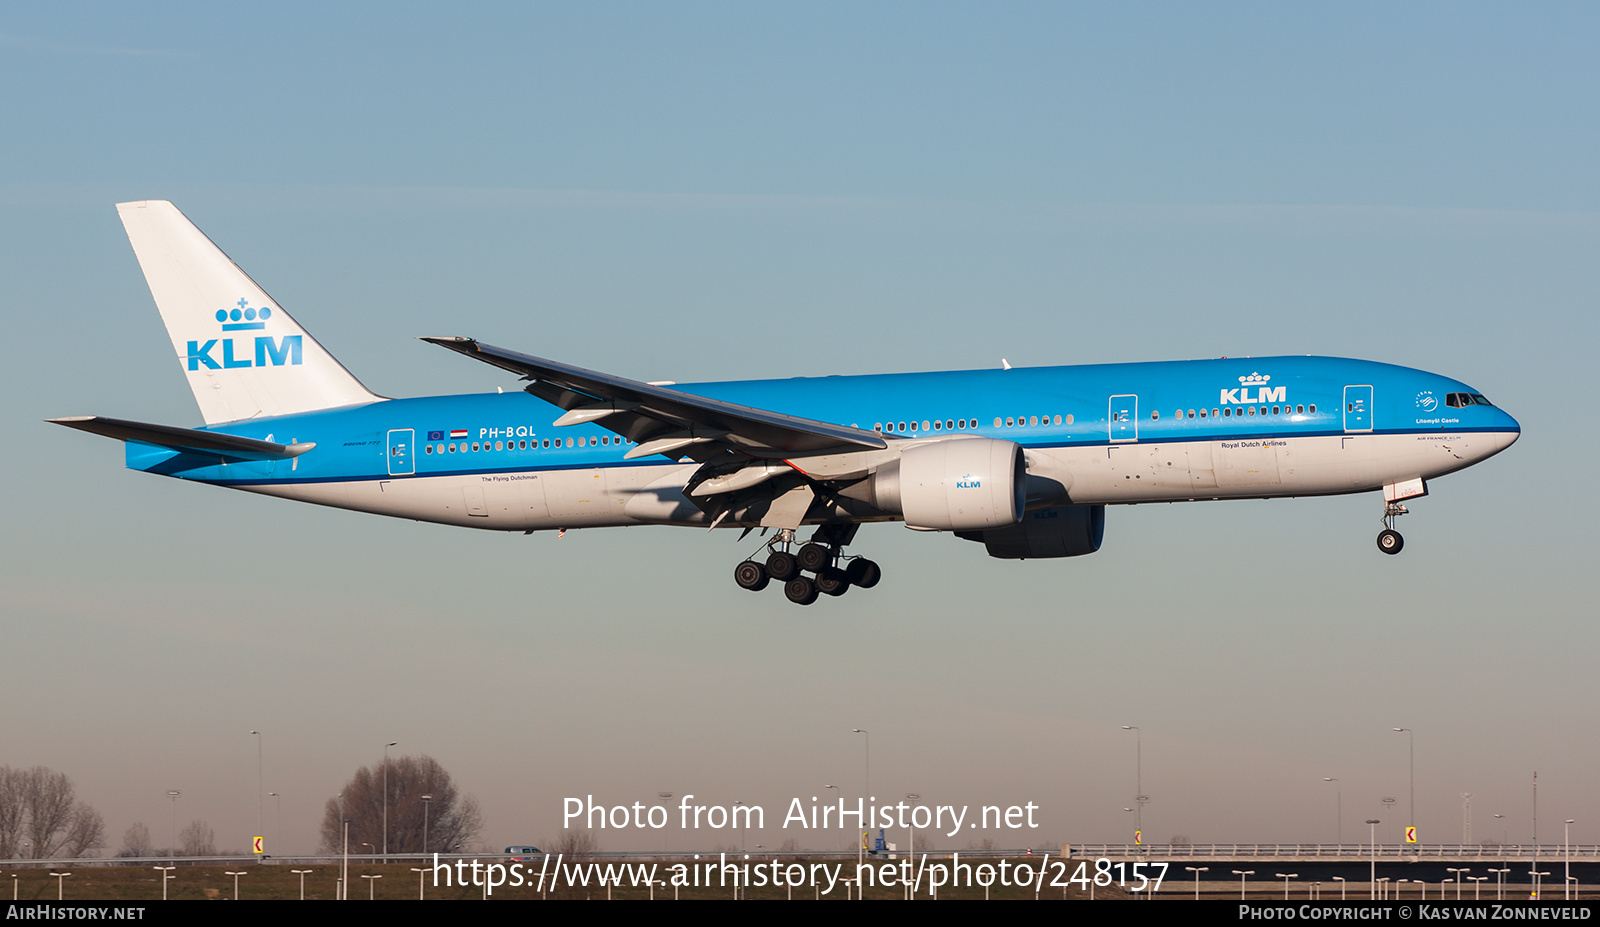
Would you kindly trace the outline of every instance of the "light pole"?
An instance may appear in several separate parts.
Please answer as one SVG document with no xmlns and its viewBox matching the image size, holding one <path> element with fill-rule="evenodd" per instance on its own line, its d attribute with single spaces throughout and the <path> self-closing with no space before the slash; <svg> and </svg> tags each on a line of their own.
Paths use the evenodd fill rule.
<svg viewBox="0 0 1600 927">
<path fill-rule="evenodd" d="M 276 820 L 275 827 L 275 843 L 281 843 L 281 795 L 276 792 L 269 792 L 268 797 L 275 797 Z"/>
<path fill-rule="evenodd" d="M 1123 730 L 1136 732 L 1136 792 L 1135 801 L 1137 809 L 1136 816 L 1136 844 L 1142 844 L 1142 812 L 1144 805 L 1148 800 L 1142 788 L 1142 730 L 1137 726 L 1123 725 Z"/>
<path fill-rule="evenodd" d="M 369 900 L 375 900 L 375 881 L 383 877 L 381 874 L 373 875 L 364 874 L 360 876 L 369 882 Z"/>
<path fill-rule="evenodd" d="M 262 735 L 257 729 L 249 732 L 256 737 L 258 749 L 258 820 L 257 835 L 264 835 L 264 792 Z"/>
<path fill-rule="evenodd" d="M 168 895 L 167 882 L 176 877 L 171 874 L 176 867 L 170 866 L 159 866 L 151 867 L 155 870 L 162 873 L 163 901 L 168 900 Z"/>
<path fill-rule="evenodd" d="M 1336 824 L 1337 844 L 1342 845 L 1342 787 L 1338 787 L 1336 795 Z M 1339 779 L 1330 777 L 1324 777 L 1323 782 L 1339 782 Z"/>
<path fill-rule="evenodd" d="M 433 798 L 432 793 L 421 795 L 421 800 L 424 806 L 424 823 L 422 853 L 423 861 L 426 861 L 429 811 Z"/>
<path fill-rule="evenodd" d="M 1497 900 L 1504 900 L 1504 876 L 1511 871 L 1509 867 L 1504 868 L 1491 868 L 1486 871 L 1496 873 L 1497 887 Z"/>
<path fill-rule="evenodd" d="M 914 836 L 914 808 L 912 814 L 908 816 L 908 844 L 907 846 L 908 858 L 914 859 L 915 855 Z M 906 800 L 914 804 L 921 799 L 920 793 L 906 793 Z"/>
<path fill-rule="evenodd" d="M 741 852 L 745 851 L 745 832 L 748 822 L 748 814 L 744 817 L 744 821 L 741 825 Z M 734 808 L 745 805 L 741 800 L 736 800 L 732 803 Z"/>
<path fill-rule="evenodd" d="M 424 900 L 424 895 L 425 879 L 426 873 L 430 871 L 425 868 L 420 868 L 412 867 L 411 871 L 419 873 L 419 900 Z"/>
<path fill-rule="evenodd" d="M 234 880 L 234 896 L 233 900 L 238 901 L 238 878 L 249 873 L 245 871 L 225 871 L 225 875 L 232 876 Z"/>
<path fill-rule="evenodd" d="M 63 900 L 63 890 L 64 878 L 69 877 L 73 874 L 69 872 L 50 872 L 49 875 L 58 879 L 58 901 Z"/>
<path fill-rule="evenodd" d="M 1576 819 L 1566 819 L 1564 823 L 1564 845 L 1566 893 L 1565 900 L 1571 900 L 1571 887 L 1572 878 L 1570 874 L 1570 826 Z"/>
<path fill-rule="evenodd" d="M 1408 748 L 1410 760 L 1409 773 L 1410 793 L 1408 815 L 1410 819 L 1408 827 L 1416 828 L 1414 797 L 1414 731 L 1408 728 L 1395 727 L 1393 732 L 1403 732 L 1408 734 Z"/>
<path fill-rule="evenodd" d="M 340 882 L 340 900 L 348 900 L 348 883 L 349 839 L 348 841 L 350 819 L 347 817 L 342 820 L 343 836 L 342 866 Z"/>
<path fill-rule="evenodd" d="M 1474 900 L 1481 900 L 1481 883 L 1487 880 L 1488 877 L 1470 877 L 1469 875 L 1468 880 L 1474 882 Z"/>
<path fill-rule="evenodd" d="M 1377 855 L 1375 831 L 1376 825 L 1382 822 L 1378 819 L 1368 819 L 1371 843 L 1371 859 L 1369 882 L 1369 897 L 1376 901 L 1376 887 L 1375 864 Z"/>
<path fill-rule="evenodd" d="M 1446 871 L 1455 874 L 1453 879 L 1457 888 L 1455 900 L 1460 900 L 1460 890 L 1463 879 L 1463 874 L 1472 871 L 1468 868 L 1453 868 L 1447 867 Z M 1442 893 L 1440 899 L 1444 901 Z"/>
<path fill-rule="evenodd" d="M 175 863 L 175 856 L 177 847 L 176 802 L 181 793 L 179 790 L 170 790 L 166 793 L 171 800 L 172 806 L 172 840 L 169 851 L 172 858 L 170 861 Z"/>
<path fill-rule="evenodd" d="M 1285 880 L 1284 898 L 1288 901 L 1289 895 L 1289 884 L 1291 879 L 1298 877 L 1298 874 L 1287 874 L 1279 873 L 1275 876 Z"/>
<path fill-rule="evenodd" d="M 1332 876 L 1333 880 L 1340 882 L 1341 892 L 1341 901 L 1346 900 L 1346 893 L 1347 881 L 1344 877 L 1338 876 Z"/>
<path fill-rule="evenodd" d="M 398 742 L 391 742 L 384 745 L 383 756 L 383 833 L 382 839 L 383 853 L 386 857 L 388 852 L 387 845 L 387 805 L 388 791 L 387 787 L 388 769 L 387 751 L 389 747 L 395 746 Z"/>
<path fill-rule="evenodd" d="M 1185 867 L 1186 870 L 1195 873 L 1195 887 L 1194 900 L 1199 900 L 1200 873 L 1208 871 L 1210 867 Z"/>
<path fill-rule="evenodd" d="M 1245 890 L 1246 878 L 1248 875 L 1255 874 L 1255 870 L 1242 871 L 1233 869 L 1232 873 L 1241 877 L 1241 901 L 1245 900 Z"/>
<path fill-rule="evenodd" d="M 305 900 L 304 895 L 304 887 L 305 875 L 314 872 L 314 870 L 290 870 L 292 874 L 297 874 L 300 878 L 300 900 Z"/>
</svg>

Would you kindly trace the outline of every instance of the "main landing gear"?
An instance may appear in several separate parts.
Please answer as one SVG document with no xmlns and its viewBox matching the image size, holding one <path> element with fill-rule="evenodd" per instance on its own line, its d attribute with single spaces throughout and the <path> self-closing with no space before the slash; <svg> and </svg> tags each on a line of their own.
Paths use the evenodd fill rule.
<svg viewBox="0 0 1600 927">
<path fill-rule="evenodd" d="M 1404 545 L 1404 538 L 1395 528 L 1395 522 L 1398 516 L 1407 514 L 1407 507 L 1403 504 L 1389 501 L 1386 505 L 1383 520 L 1385 528 L 1377 537 L 1377 547 L 1386 554 L 1393 555 L 1400 553 Z"/>
<path fill-rule="evenodd" d="M 811 540 L 792 552 L 795 542 L 793 529 L 781 529 L 766 546 L 768 553 L 764 563 L 752 557 L 736 565 L 734 577 L 739 587 L 752 591 L 762 591 L 773 579 L 783 584 L 785 596 L 795 604 L 806 605 L 814 603 L 820 595 L 841 596 L 852 586 L 871 588 L 881 580 L 881 570 L 875 562 L 863 557 L 843 555 L 842 548 L 855 534 L 857 525 L 823 525 L 818 528 Z"/>
</svg>

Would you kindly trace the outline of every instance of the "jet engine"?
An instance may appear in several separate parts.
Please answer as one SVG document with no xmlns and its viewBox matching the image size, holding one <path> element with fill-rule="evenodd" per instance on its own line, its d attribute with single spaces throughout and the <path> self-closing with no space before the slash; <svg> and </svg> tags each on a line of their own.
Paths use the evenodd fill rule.
<svg viewBox="0 0 1600 927">
<path fill-rule="evenodd" d="M 1036 559 L 1078 556 L 1096 552 L 1102 544 L 1105 517 L 1104 504 L 1056 507 L 1028 512 L 1018 524 L 994 530 L 956 532 L 959 538 L 984 542 L 989 556 L 1002 559 Z"/>
<path fill-rule="evenodd" d="M 948 439 L 910 446 L 896 459 L 879 466 L 869 479 L 870 503 L 883 511 L 901 515 L 909 527 L 930 530 L 981 531 L 1016 525 L 1025 510 L 1026 462 L 1022 448 L 1015 442 L 977 437 Z"/>
</svg>

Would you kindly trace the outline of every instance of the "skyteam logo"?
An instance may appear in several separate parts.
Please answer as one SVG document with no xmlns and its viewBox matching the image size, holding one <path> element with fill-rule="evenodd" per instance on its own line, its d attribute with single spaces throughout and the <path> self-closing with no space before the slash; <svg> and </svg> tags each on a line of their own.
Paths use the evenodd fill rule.
<svg viewBox="0 0 1600 927">
<path fill-rule="evenodd" d="M 1251 405 L 1286 401 L 1286 386 L 1270 387 L 1266 385 L 1272 377 L 1254 372 L 1252 374 L 1237 378 L 1242 387 L 1235 389 L 1222 389 L 1220 395 L 1220 405 Z"/>
<path fill-rule="evenodd" d="M 187 370 L 192 371 L 203 369 L 229 369 L 291 365 L 301 365 L 303 361 L 303 335 L 287 335 L 277 340 L 266 334 L 247 340 L 242 353 L 234 337 L 222 337 L 201 342 L 188 340 L 186 347 Z M 234 308 L 216 310 L 215 317 L 224 333 L 264 329 L 273 312 L 271 307 L 252 308 L 242 297 Z M 220 361 L 213 353 L 220 346 Z M 249 344 L 253 339 L 253 358 Z"/>
<path fill-rule="evenodd" d="M 1432 412 L 1437 408 L 1438 400 L 1432 391 L 1424 391 L 1418 394 L 1416 401 L 1418 407 L 1425 412 Z"/>
</svg>

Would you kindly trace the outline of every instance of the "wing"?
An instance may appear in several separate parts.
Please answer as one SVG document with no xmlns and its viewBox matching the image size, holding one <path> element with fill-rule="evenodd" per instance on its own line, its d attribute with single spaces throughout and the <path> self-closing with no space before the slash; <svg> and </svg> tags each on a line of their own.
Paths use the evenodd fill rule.
<svg viewBox="0 0 1600 927">
<path fill-rule="evenodd" d="M 530 381 L 525 391 L 568 411 L 553 422 L 558 426 L 594 422 L 637 443 L 626 456 L 632 458 L 662 454 L 675 458 L 686 456 L 703 462 L 732 453 L 751 457 L 775 459 L 797 456 L 885 449 L 888 443 L 876 432 L 739 405 L 527 355 L 460 337 L 428 337 L 421 339 L 520 375 Z"/>
</svg>

